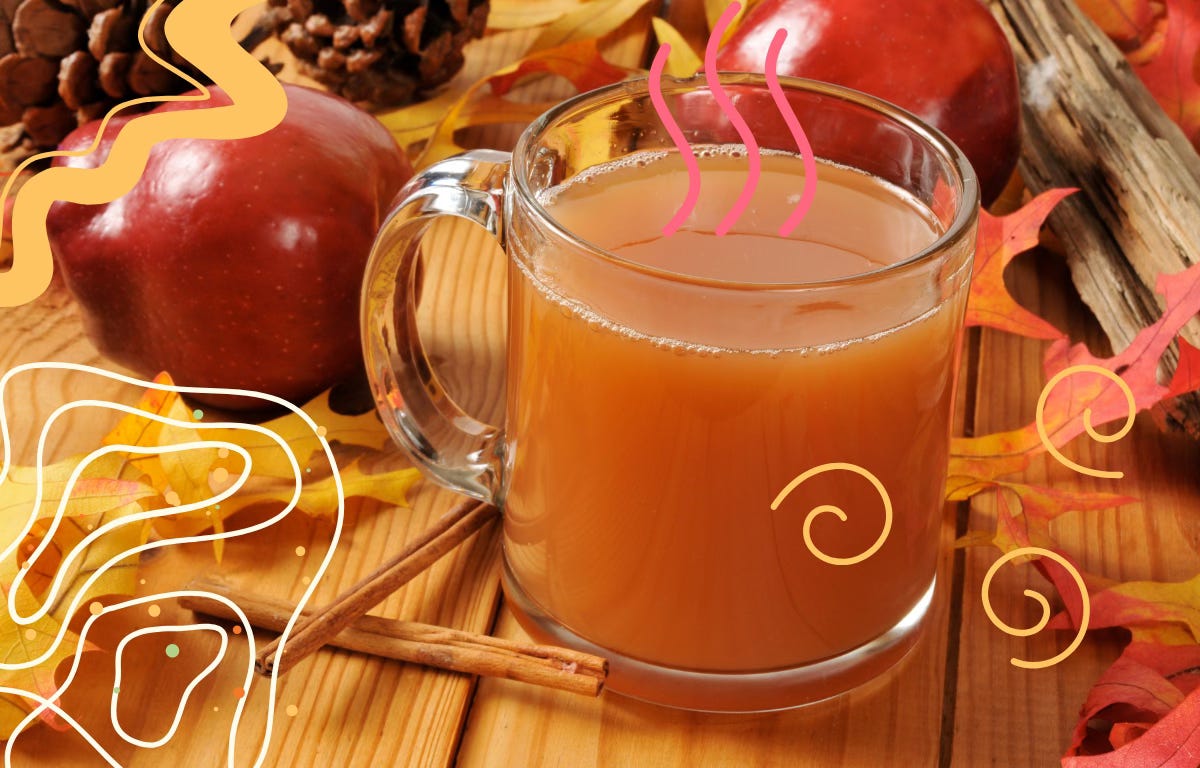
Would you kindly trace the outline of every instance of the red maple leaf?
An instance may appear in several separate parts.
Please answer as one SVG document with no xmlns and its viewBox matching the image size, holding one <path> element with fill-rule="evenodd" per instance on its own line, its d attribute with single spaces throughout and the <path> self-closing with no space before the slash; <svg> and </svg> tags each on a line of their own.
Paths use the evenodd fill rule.
<svg viewBox="0 0 1200 768">
<path fill-rule="evenodd" d="M 1040 230 L 1047 216 L 1058 202 L 1075 191 L 1071 189 L 1051 189 L 1039 195 L 1020 209 L 1006 216 L 996 217 L 982 210 L 980 216 L 973 276 L 966 317 L 966 326 L 987 326 L 1032 338 L 1045 339 L 1061 339 L 1065 335 L 1045 320 L 1019 305 L 1005 287 L 1003 275 L 1005 269 L 1015 256 L 1037 245 Z"/>
<path fill-rule="evenodd" d="M 1162 108 L 1181 128 L 1195 148 L 1200 150 L 1200 74 L 1196 73 L 1196 63 L 1200 49 L 1200 3 L 1195 0 L 1165 0 L 1166 15 L 1160 19 L 1155 32 L 1144 45 L 1128 54 L 1130 64 Z"/>
<path fill-rule="evenodd" d="M 1155 24 L 1161 14 L 1161 8 L 1157 8 L 1150 0 L 1076 0 L 1079 6 L 1123 51 L 1133 51 L 1143 46 L 1153 33 Z"/>
<path fill-rule="evenodd" d="M 1076 365 L 1094 365 L 1115 373 L 1132 393 L 1136 411 L 1151 408 L 1169 398 L 1200 386 L 1200 357 L 1188 347 L 1181 347 L 1182 373 L 1166 385 L 1157 382 L 1157 369 L 1161 357 L 1175 339 L 1179 329 L 1200 312 L 1200 263 L 1178 273 L 1159 277 L 1157 290 L 1163 295 L 1166 309 L 1160 319 L 1140 332 L 1126 349 L 1111 358 L 1095 358 L 1082 343 L 1072 346 L 1065 337 L 1054 342 L 1048 350 L 1044 364 L 1047 378 Z M 972 438 L 958 438 L 953 440 L 948 483 L 948 498 L 962 499 L 987 487 L 986 482 L 1025 469 L 1031 457 L 1046 450 L 1034 422 L 1014 430 Z M 1085 414 L 1093 426 L 1129 417 L 1129 407 L 1119 384 L 1097 373 L 1079 372 L 1062 379 L 1046 398 L 1043 421 L 1051 442 L 1059 448 L 1086 431 Z"/>
</svg>

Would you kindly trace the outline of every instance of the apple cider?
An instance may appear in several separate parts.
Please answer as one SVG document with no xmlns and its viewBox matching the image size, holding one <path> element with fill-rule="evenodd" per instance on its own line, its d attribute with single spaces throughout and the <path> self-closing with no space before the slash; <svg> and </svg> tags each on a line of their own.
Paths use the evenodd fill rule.
<svg viewBox="0 0 1200 768">
<path fill-rule="evenodd" d="M 870 642 L 909 617 L 931 590 L 936 563 L 965 280 L 948 290 L 935 272 L 894 283 L 872 277 L 932 246 L 943 230 L 929 209 L 898 189 L 862 172 L 820 162 L 815 202 L 800 227 L 784 238 L 778 232 L 803 190 L 804 165 L 796 155 L 765 153 L 755 195 L 729 235 L 713 233 L 746 184 L 746 159 L 740 147 L 709 147 L 699 153 L 702 183 L 698 205 L 681 229 L 669 237 L 661 232 L 685 197 L 688 175 L 674 152 L 643 152 L 589 169 L 542 193 L 540 203 L 553 222 L 602 255 L 586 256 L 559 242 L 518 242 L 512 255 L 504 546 L 509 587 L 523 603 L 590 645 L 637 663 L 708 673 L 754 673 L 793 668 L 838 656 Z M 868 479 L 833 468 L 798 485 L 773 512 L 771 503 L 796 475 L 832 463 L 855 464 L 879 478 L 894 508 L 890 532 L 875 554 L 851 566 L 825 563 L 804 544 L 805 518 L 821 504 L 839 507 L 847 519 L 820 513 L 812 522 L 811 541 L 828 556 L 850 558 L 869 549 L 884 529 L 884 501 Z M 859 280 L 862 288 L 840 292 L 834 285 Z M 654 699 L 654 690 L 632 684 L 624 687 Z"/>
</svg>

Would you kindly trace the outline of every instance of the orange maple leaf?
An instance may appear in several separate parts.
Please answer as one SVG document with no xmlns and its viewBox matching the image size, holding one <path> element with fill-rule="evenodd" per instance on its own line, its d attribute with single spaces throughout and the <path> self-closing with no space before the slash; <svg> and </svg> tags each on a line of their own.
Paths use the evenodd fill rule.
<svg viewBox="0 0 1200 768">
<path fill-rule="evenodd" d="M 1078 4 L 1125 53 L 1133 69 L 1162 108 L 1180 127 L 1193 145 L 1200 151 L 1200 77 L 1196 72 L 1200 51 L 1200 4 L 1193 0 L 1163 0 L 1157 3 L 1146 0 L 1077 0 Z"/>
<path fill-rule="evenodd" d="M 1160 12 L 1150 0 L 1076 0 L 1079 6 L 1124 52 L 1139 49 L 1153 33 L 1155 22 L 1160 17 Z"/>
<path fill-rule="evenodd" d="M 1047 216 L 1057 203 L 1077 189 L 1051 189 L 1039 195 L 1014 213 L 999 218 L 981 210 L 972 283 L 966 315 L 966 326 L 987 326 L 1032 338 L 1055 339 L 1064 337 L 1063 333 L 1045 320 L 1019 305 L 1006 289 L 1003 277 L 1004 270 L 1018 254 L 1037 245 L 1039 232 Z"/>
<path fill-rule="evenodd" d="M 1200 312 L 1200 263 L 1176 274 L 1160 276 L 1156 289 L 1164 298 L 1166 310 L 1159 320 L 1141 331 L 1124 351 L 1110 358 L 1095 358 L 1082 343 L 1072 346 L 1065 337 L 1053 342 L 1046 355 L 1044 364 L 1047 380 L 1061 371 L 1080 365 L 1095 365 L 1115 373 L 1132 393 L 1136 411 L 1148 409 L 1169 398 L 1200 386 L 1200 358 L 1187 346 L 1182 373 L 1165 386 L 1157 382 L 1157 368 L 1162 355 L 1176 338 L 1179 329 Z M 960 501 L 986 488 L 988 481 L 1025 469 L 1032 457 L 1046 450 L 1034 422 L 1018 429 L 972 438 L 956 438 L 952 444 L 947 488 L 948 498 Z M 1094 426 L 1131 417 L 1121 386 L 1100 374 L 1080 372 L 1063 379 L 1046 397 L 1043 422 L 1052 444 L 1059 448 L 1086 431 L 1085 418 Z"/>
</svg>

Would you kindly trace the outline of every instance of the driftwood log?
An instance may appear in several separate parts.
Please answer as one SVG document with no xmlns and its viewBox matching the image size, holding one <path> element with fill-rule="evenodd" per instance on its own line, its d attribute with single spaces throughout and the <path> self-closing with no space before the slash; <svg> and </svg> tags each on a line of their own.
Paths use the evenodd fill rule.
<svg viewBox="0 0 1200 768">
<path fill-rule="evenodd" d="M 1132 71 L 1121 51 L 1069 0 L 991 0 L 991 9 L 1010 39 L 1024 86 L 1021 173 L 1034 193 L 1053 187 L 1078 187 L 1081 191 L 1060 203 L 1049 219 L 1049 226 L 1063 244 L 1073 281 L 1116 351 L 1125 348 L 1141 329 L 1157 320 L 1163 310 L 1162 297 L 1153 290 L 1159 275 L 1180 272 L 1200 260 L 1200 156 Z M 1200 439 L 1200 396 L 1193 392 L 1174 403 L 1167 421 Z M 1180 335 L 1200 347 L 1200 319 L 1193 318 Z M 1177 352 L 1172 348 L 1164 358 L 1162 375 L 1169 376 L 1177 365 Z"/>
</svg>

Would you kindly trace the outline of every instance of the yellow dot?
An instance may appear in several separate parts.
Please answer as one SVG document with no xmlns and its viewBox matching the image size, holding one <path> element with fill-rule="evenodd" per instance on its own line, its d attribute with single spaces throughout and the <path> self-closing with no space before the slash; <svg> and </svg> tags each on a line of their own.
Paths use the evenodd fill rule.
<svg viewBox="0 0 1200 768">
<path fill-rule="evenodd" d="M 93 601 L 89 606 L 89 610 L 92 615 L 97 615 L 101 613 L 104 608 L 103 604 L 98 601 Z"/>
<path fill-rule="evenodd" d="M 37 637 L 37 632 L 33 628 L 29 628 L 25 630 L 24 637 L 25 635 L 26 640 L 31 641 L 35 640 Z"/>
<path fill-rule="evenodd" d="M 214 706 L 213 708 L 213 712 L 219 712 L 219 706 Z"/>
<path fill-rule="evenodd" d="M 229 479 L 229 474 L 228 470 L 222 467 L 219 467 L 213 470 L 212 477 L 213 482 L 219 486 L 227 483 Z"/>
<path fill-rule="evenodd" d="M 319 426 L 316 431 L 316 434 L 320 437 L 325 437 L 327 434 L 327 429 L 323 426 Z"/>
<path fill-rule="evenodd" d="M 175 491 L 171 490 L 164 493 L 164 500 L 171 506 L 178 506 L 181 504 L 181 500 L 178 494 Z"/>
<path fill-rule="evenodd" d="M 161 608 L 156 604 L 148 606 L 148 612 L 151 617 L 158 617 L 161 613 Z"/>
<path fill-rule="evenodd" d="M 305 576 L 301 578 L 302 584 L 307 585 L 311 583 L 311 579 L 309 576 Z"/>
<path fill-rule="evenodd" d="M 294 705 L 288 705 L 286 709 L 286 714 L 290 717 L 296 717 L 299 711 L 298 706 Z"/>
<path fill-rule="evenodd" d="M 295 549 L 295 554 L 300 557 L 303 557 L 306 553 L 306 548 L 303 546 L 297 546 Z"/>
<path fill-rule="evenodd" d="M 139 580 L 140 585 L 144 585 L 146 584 L 146 580 L 144 578 Z"/>
<path fill-rule="evenodd" d="M 230 452 L 228 448 L 220 448 L 218 451 L 218 457 L 223 459 L 228 457 Z"/>
</svg>

